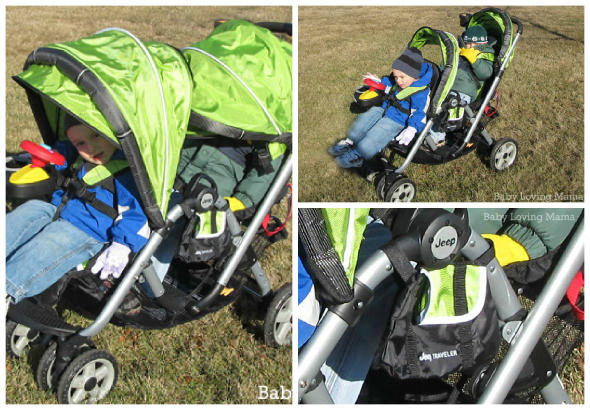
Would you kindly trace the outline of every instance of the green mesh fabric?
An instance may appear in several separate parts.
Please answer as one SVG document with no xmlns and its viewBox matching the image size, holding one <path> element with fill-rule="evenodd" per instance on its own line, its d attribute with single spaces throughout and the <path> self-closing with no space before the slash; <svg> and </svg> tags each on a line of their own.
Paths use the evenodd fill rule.
<svg viewBox="0 0 590 410">
<path fill-rule="evenodd" d="M 354 280 L 354 275 L 358 258 L 358 252 L 363 238 L 363 234 L 367 223 L 367 218 L 370 208 L 324 208 L 322 210 L 328 234 L 332 242 L 333 247 L 342 263 L 351 286 Z"/>
<path fill-rule="evenodd" d="M 423 319 L 446 318 L 456 316 L 455 309 L 455 295 L 454 291 L 455 271 L 455 265 L 450 265 L 442 269 L 428 272 L 425 276 L 425 286 L 422 287 L 423 293 L 419 300 L 419 310 L 423 315 Z M 480 275 L 485 274 L 481 267 L 475 266 L 466 266 L 465 282 L 468 312 L 471 312 L 478 304 L 481 298 L 485 298 L 485 289 L 481 289 Z"/>
</svg>

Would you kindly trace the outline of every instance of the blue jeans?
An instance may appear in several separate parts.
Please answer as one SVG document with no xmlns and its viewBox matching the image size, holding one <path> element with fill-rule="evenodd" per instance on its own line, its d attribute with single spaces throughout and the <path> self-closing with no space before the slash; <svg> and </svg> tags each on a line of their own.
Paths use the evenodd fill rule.
<svg viewBox="0 0 590 410">
<path fill-rule="evenodd" d="M 182 238 L 182 234 L 185 228 L 187 222 L 186 218 L 181 217 L 174 225 L 169 233 L 168 237 L 165 238 L 154 253 L 151 259 L 154 268 L 160 280 L 163 281 L 169 269 L 171 263 L 177 251 L 180 242 Z M 169 210 L 180 202 L 184 197 L 177 191 L 173 191 L 171 195 L 168 207 Z M 147 295 L 152 296 L 151 290 L 149 290 Z"/>
<path fill-rule="evenodd" d="M 27 297 L 35 296 L 50 287 L 69 271 L 78 265 L 90 259 L 103 249 L 104 244 L 67 221 L 60 219 L 53 221 L 56 210 L 56 206 L 43 201 L 33 200 L 25 203 L 6 215 L 6 292 L 14 298 L 14 304 Z"/>
<path fill-rule="evenodd" d="M 394 139 L 405 127 L 405 125 L 400 124 L 383 115 L 385 110 L 380 107 L 372 107 L 366 112 L 358 116 L 349 129 L 347 134 L 347 138 L 353 141 L 356 150 L 365 160 L 369 160 L 386 147 L 388 143 Z"/>
<path fill-rule="evenodd" d="M 392 276 L 380 284 L 375 291 L 373 300 L 355 327 L 347 329 L 345 333 L 321 370 L 325 377 L 326 386 L 335 404 L 355 404 L 372 362 L 388 320 L 388 315 L 394 303 L 397 287 Z M 366 259 L 391 239 L 391 233 L 381 222 L 373 222 L 368 225 L 365 232 L 365 238 L 361 245 L 357 267 L 361 265 Z"/>
</svg>

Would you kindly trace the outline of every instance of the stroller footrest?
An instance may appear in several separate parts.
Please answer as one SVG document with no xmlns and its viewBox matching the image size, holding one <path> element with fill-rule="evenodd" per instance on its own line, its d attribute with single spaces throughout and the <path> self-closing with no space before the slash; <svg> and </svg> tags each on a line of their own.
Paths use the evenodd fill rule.
<svg viewBox="0 0 590 410">
<path fill-rule="evenodd" d="M 35 303 L 29 299 L 25 299 L 17 304 L 11 305 L 8 314 L 9 318 L 18 323 L 40 332 L 58 336 L 72 334 L 76 333 L 80 329 L 60 319 L 57 313 L 51 306 Z"/>
</svg>

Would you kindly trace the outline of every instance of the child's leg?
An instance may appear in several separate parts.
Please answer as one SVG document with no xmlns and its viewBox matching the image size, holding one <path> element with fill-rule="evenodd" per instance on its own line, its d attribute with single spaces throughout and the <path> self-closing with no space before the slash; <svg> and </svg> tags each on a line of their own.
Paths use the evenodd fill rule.
<svg viewBox="0 0 590 410">
<path fill-rule="evenodd" d="M 368 131 L 382 118 L 384 111 L 381 107 L 373 107 L 366 112 L 358 116 L 349 129 L 347 133 L 347 138 L 352 141 L 356 145 L 363 139 Z"/>
<path fill-rule="evenodd" d="M 18 248 L 6 261 L 6 292 L 12 296 L 17 304 L 23 298 L 37 295 L 49 287 L 70 270 L 93 257 L 103 248 L 104 244 L 79 229 L 67 221 L 60 219 L 46 225 L 43 229 Z"/>
<path fill-rule="evenodd" d="M 56 207 L 50 203 L 38 200 L 31 200 L 21 205 L 6 215 L 6 257 L 9 258 L 21 245 L 25 243 L 40 231 L 48 224 L 51 223 L 56 211 Z"/>
<path fill-rule="evenodd" d="M 376 122 L 372 128 L 368 130 L 364 138 L 356 144 L 356 151 L 366 160 L 370 159 L 387 146 L 387 144 L 395 138 L 405 127 L 387 117 L 383 117 Z"/>
</svg>

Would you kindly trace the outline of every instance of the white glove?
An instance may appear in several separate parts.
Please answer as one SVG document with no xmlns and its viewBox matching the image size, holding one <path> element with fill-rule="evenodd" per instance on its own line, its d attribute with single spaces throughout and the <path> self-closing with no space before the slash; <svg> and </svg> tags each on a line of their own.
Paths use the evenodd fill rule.
<svg viewBox="0 0 590 410">
<path fill-rule="evenodd" d="M 407 126 L 396 138 L 396 142 L 397 140 L 400 145 L 408 145 L 413 139 L 417 131 L 414 127 L 410 126 Z"/>
<path fill-rule="evenodd" d="M 379 83 L 380 81 L 381 83 L 381 79 L 375 75 L 370 73 L 366 73 L 368 74 L 363 75 L 363 79 L 367 79 L 367 78 Z"/>
<path fill-rule="evenodd" d="M 106 280 L 111 275 L 115 278 L 119 278 L 121 274 L 128 262 L 128 259 L 131 249 L 125 245 L 120 244 L 114 241 L 107 249 L 102 252 L 91 269 L 92 274 L 96 274 L 100 272 L 100 280 Z"/>
</svg>

